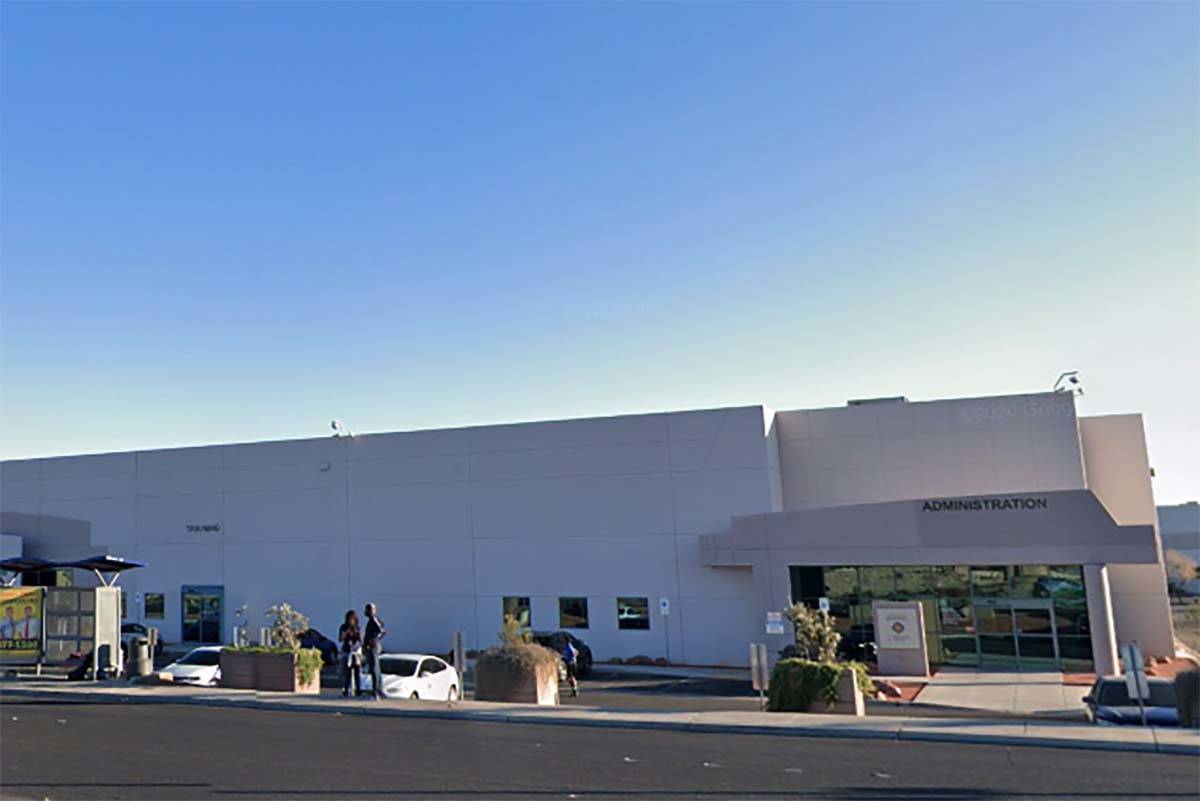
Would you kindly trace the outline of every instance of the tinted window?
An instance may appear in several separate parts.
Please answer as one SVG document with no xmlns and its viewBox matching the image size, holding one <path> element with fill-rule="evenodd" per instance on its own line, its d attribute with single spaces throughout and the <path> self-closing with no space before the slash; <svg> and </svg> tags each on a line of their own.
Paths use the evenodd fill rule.
<svg viewBox="0 0 1200 801">
<path fill-rule="evenodd" d="M 1106 682 L 1102 685 L 1099 696 L 1099 704 L 1105 706 L 1136 706 L 1137 702 L 1130 699 L 1125 682 Z M 1170 683 L 1150 683 L 1151 698 L 1147 706 L 1164 707 L 1176 707 L 1174 688 Z"/>
<path fill-rule="evenodd" d="M 560 597 L 559 602 L 559 611 L 560 617 L 559 624 L 561 628 L 588 628 L 588 602 L 586 597 Z"/>
<path fill-rule="evenodd" d="M 382 674 L 393 675 L 403 677 L 411 677 L 416 673 L 417 667 L 417 660 L 385 657 L 380 659 L 380 670 Z"/>
<path fill-rule="evenodd" d="M 439 660 L 428 659 L 423 662 L 421 668 L 421 672 L 424 673 L 436 674 L 444 670 L 446 665 Z"/>
<path fill-rule="evenodd" d="M 644 630 L 650 628 L 648 598 L 642 597 L 623 597 L 617 599 L 618 625 L 619 629 L 627 629 Z"/>
<path fill-rule="evenodd" d="M 201 651 L 197 650 L 189 653 L 179 660 L 177 664 L 186 665 L 211 666 L 219 664 L 219 651 Z"/>
<path fill-rule="evenodd" d="M 164 618 L 165 601 L 165 596 L 161 593 L 146 593 L 144 596 L 144 617 L 152 619 L 160 619 Z"/>
</svg>

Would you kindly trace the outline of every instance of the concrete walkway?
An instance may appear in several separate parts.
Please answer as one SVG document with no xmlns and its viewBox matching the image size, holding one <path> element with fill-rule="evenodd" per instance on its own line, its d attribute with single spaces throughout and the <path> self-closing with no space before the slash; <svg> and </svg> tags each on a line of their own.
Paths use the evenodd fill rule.
<svg viewBox="0 0 1200 801">
<path fill-rule="evenodd" d="M 1086 686 L 1064 686 L 1062 673 L 1056 672 L 984 671 L 943 666 L 932 678 L 916 699 L 919 703 L 948 707 L 1030 715 L 1061 713 L 1079 713 L 1083 708 L 1082 699 L 1090 689 Z"/>
<path fill-rule="evenodd" d="M 0 705 L 18 698 L 49 698 L 97 703 L 173 703 L 343 715 L 369 715 L 453 719 L 482 722 L 599 727 L 627 729 L 644 728 L 705 733 L 955 742 L 1000 745 L 1132 751 L 1200 755 L 1200 731 L 1130 727 L 1103 727 L 1074 723 L 1012 721 L 1003 719 L 873 717 L 732 711 L 689 712 L 620 710 L 597 707 L 542 706 L 464 701 L 453 704 L 403 700 L 373 701 L 341 698 L 337 696 L 300 695 L 223 689 L 131 685 L 118 681 L 89 685 L 60 681 L 24 681 L 0 683 Z"/>
</svg>

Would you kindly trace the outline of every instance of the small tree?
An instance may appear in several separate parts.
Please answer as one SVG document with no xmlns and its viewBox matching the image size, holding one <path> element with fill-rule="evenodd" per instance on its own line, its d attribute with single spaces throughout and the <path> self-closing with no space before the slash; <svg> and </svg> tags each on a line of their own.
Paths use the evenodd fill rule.
<svg viewBox="0 0 1200 801">
<path fill-rule="evenodd" d="M 286 603 L 269 607 L 264 614 L 272 621 L 270 626 L 271 644 L 276 647 L 295 651 L 300 648 L 299 638 L 310 626 L 308 618 Z"/>
<path fill-rule="evenodd" d="M 532 636 L 530 631 L 522 626 L 516 616 L 509 614 L 505 614 L 502 629 L 499 634 L 499 638 L 503 646 L 515 646 L 532 642 Z"/>
<path fill-rule="evenodd" d="M 793 656 L 818 662 L 835 662 L 837 657 L 837 649 L 842 636 L 837 632 L 828 613 L 815 610 L 801 603 L 793 603 L 784 608 L 784 614 L 794 627 L 795 645 L 784 649 L 783 656 L 788 657 Z"/>
<path fill-rule="evenodd" d="M 1172 549 L 1164 550 L 1164 560 L 1168 586 L 1177 594 L 1184 594 L 1187 584 L 1197 577 L 1197 565 L 1195 561 L 1183 553 Z"/>
</svg>

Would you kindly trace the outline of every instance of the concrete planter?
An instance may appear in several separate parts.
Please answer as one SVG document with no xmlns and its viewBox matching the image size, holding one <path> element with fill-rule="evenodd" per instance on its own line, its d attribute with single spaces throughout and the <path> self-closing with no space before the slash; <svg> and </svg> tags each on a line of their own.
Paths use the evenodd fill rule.
<svg viewBox="0 0 1200 801">
<path fill-rule="evenodd" d="M 865 705 L 861 689 L 858 685 L 854 670 L 847 669 L 842 672 L 838 679 L 836 690 L 838 700 L 831 704 L 822 700 L 814 701 L 807 711 L 811 713 L 832 714 L 841 714 L 859 716 L 865 716 Z"/>
<path fill-rule="evenodd" d="M 301 684 L 296 655 L 291 653 L 239 652 L 226 649 L 220 654 L 221 679 L 220 683 L 222 687 L 308 694 L 317 694 L 320 688 L 319 670 L 307 685 Z"/>
<path fill-rule="evenodd" d="M 225 649 L 220 652 L 220 667 L 221 673 L 220 686 L 238 689 L 255 689 L 256 671 L 256 654 L 232 651 Z"/>
<path fill-rule="evenodd" d="M 319 670 L 308 684 L 301 684 L 297 655 L 293 653 L 255 653 L 255 688 L 264 691 L 287 692 L 306 694 L 315 694 L 319 692 Z"/>
<path fill-rule="evenodd" d="M 475 668 L 475 700 L 550 705 L 558 704 L 558 670 L 555 664 L 540 664 L 534 669 L 514 663 L 500 660 L 490 660 L 481 657 Z"/>
</svg>

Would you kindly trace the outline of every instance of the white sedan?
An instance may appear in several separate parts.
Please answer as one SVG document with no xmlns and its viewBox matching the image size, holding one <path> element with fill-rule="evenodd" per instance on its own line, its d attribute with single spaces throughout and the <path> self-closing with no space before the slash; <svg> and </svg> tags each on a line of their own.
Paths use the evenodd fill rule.
<svg viewBox="0 0 1200 801">
<path fill-rule="evenodd" d="M 218 684 L 221 675 L 220 668 L 220 658 L 221 646 L 207 646 L 194 649 L 178 660 L 165 667 L 161 672 L 170 675 L 175 683 L 214 686 Z"/>
<path fill-rule="evenodd" d="M 420 654 L 381 654 L 380 667 L 384 696 L 391 698 L 424 699 L 455 701 L 461 697 L 459 676 L 455 668 L 436 656 Z M 362 688 L 364 692 L 373 692 L 373 680 L 365 664 L 363 668 Z"/>
</svg>

